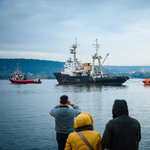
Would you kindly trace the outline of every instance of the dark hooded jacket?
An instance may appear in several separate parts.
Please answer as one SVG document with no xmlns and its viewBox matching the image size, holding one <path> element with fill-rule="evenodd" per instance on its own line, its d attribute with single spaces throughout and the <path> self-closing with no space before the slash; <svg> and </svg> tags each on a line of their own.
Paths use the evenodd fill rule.
<svg viewBox="0 0 150 150">
<path fill-rule="evenodd" d="M 138 150 L 140 139 L 141 141 L 141 130 L 140 123 L 135 119 L 128 116 L 128 109 L 127 104 L 125 100 L 115 100 L 112 111 L 113 117 L 113 119 L 109 121 L 106 125 L 105 130 L 102 137 L 102 143 L 103 147 L 112 150 Z"/>
</svg>

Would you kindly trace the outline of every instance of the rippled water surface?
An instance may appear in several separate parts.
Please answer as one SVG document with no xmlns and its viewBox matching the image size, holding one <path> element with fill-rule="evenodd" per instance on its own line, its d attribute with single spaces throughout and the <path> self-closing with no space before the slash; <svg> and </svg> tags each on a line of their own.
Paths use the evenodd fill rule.
<svg viewBox="0 0 150 150">
<path fill-rule="evenodd" d="M 94 122 L 94 130 L 99 132 L 102 136 L 106 122 L 112 118 L 112 114 L 111 112 L 113 103 L 115 99 L 124 99 L 127 101 L 129 110 L 129 115 L 137 119 L 141 123 L 142 133 L 142 138 L 139 149 L 142 150 L 150 150 L 150 86 L 144 86 L 141 79 L 130 79 L 129 81 L 125 82 L 123 86 L 82 86 L 74 85 L 76 86 L 66 85 L 58 85 L 57 80 L 42 80 L 42 84 L 28 84 L 20 85 L 12 84 L 7 80 L 0 80 L 0 150 L 7 150 L 11 149 L 18 150 L 57 150 L 57 145 L 55 131 L 55 125 L 54 118 L 49 115 L 49 111 L 56 105 L 59 103 L 59 99 L 61 95 L 68 95 L 70 100 L 79 106 L 83 112 L 89 112 L 93 116 Z"/>
</svg>

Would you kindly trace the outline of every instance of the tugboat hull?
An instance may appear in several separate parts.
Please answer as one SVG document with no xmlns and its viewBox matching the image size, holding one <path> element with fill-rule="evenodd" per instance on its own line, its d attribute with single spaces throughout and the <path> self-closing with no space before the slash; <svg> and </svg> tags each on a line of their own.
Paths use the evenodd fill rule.
<svg viewBox="0 0 150 150">
<path fill-rule="evenodd" d="M 9 78 L 11 79 L 8 79 L 12 82 L 10 83 L 18 84 L 22 84 L 35 83 L 41 83 L 41 81 L 40 80 L 36 81 L 32 79 L 21 80 L 17 80 Z"/>
<path fill-rule="evenodd" d="M 148 79 L 144 79 L 143 81 L 144 85 L 150 85 L 150 78 Z"/>
<path fill-rule="evenodd" d="M 74 84 L 81 85 L 121 85 L 129 79 L 127 76 L 117 76 L 107 77 L 93 78 L 89 75 L 90 76 L 70 76 L 66 74 L 56 73 L 54 73 L 54 75 L 56 78 L 59 84 L 66 85 L 64 84 L 69 85 L 76 85 Z"/>
</svg>

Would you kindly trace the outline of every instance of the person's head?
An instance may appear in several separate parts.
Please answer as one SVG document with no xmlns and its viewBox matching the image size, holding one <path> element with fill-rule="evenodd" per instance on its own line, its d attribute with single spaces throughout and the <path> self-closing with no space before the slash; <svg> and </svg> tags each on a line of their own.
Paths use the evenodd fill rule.
<svg viewBox="0 0 150 150">
<path fill-rule="evenodd" d="M 63 94 L 60 98 L 60 103 L 63 104 L 67 104 L 68 102 L 68 96 L 64 95 Z"/>
<path fill-rule="evenodd" d="M 91 126 L 93 131 L 94 127 L 93 126 L 93 120 L 92 116 L 88 113 L 86 112 L 82 112 L 84 113 L 80 113 L 76 118 L 74 125 L 74 130 L 76 130 L 78 128 L 86 126 Z"/>
<path fill-rule="evenodd" d="M 122 99 L 120 100 L 121 99 L 116 99 L 114 102 L 112 110 L 113 118 L 115 118 L 122 115 L 128 115 L 128 109 L 127 102 L 126 101 Z"/>
</svg>

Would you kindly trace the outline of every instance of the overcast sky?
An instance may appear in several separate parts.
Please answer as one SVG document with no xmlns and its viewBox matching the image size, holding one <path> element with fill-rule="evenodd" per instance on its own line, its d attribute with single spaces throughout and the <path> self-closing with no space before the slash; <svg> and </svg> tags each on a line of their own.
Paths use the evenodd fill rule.
<svg viewBox="0 0 150 150">
<path fill-rule="evenodd" d="M 77 58 L 84 63 L 85 62 L 92 63 L 92 57 L 96 52 L 93 45 L 97 38 L 100 45 L 98 53 L 104 58 L 108 52 L 109 56 L 106 60 L 104 65 L 129 66 L 150 66 L 150 0 L 0 0 L 0 58 L 29 58 L 45 60 L 62 61 L 66 61 L 71 55 L 69 49 L 75 42 L 76 37 L 79 45 L 77 49 Z"/>
</svg>

